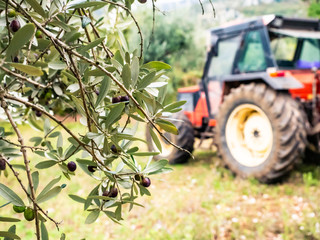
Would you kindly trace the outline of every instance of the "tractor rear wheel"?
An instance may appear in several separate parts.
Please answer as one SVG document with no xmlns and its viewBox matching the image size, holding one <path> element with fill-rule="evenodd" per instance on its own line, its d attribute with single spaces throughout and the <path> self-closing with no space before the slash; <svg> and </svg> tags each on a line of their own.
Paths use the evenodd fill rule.
<svg viewBox="0 0 320 240">
<path fill-rule="evenodd" d="M 171 141 L 182 148 L 188 150 L 191 154 L 193 150 L 194 140 L 194 131 L 191 123 L 187 116 L 183 112 L 179 112 L 172 117 L 175 119 L 181 120 L 175 124 L 179 132 L 179 135 L 176 135 L 167 133 L 163 134 Z M 179 164 L 186 163 L 190 157 L 190 156 L 187 152 L 179 150 L 170 144 L 159 135 L 156 133 L 160 141 L 162 148 L 162 152 L 154 157 L 157 160 L 163 159 L 167 159 L 170 164 Z M 148 143 L 148 147 L 149 151 L 159 151 L 154 143 L 150 134 L 149 127 L 147 127 L 146 132 L 146 138 Z"/>
<path fill-rule="evenodd" d="M 299 106 L 288 94 L 277 92 L 261 83 L 250 83 L 231 90 L 231 93 L 225 97 L 224 101 L 221 105 L 217 119 L 217 143 L 220 154 L 228 167 L 236 174 L 242 177 L 255 177 L 261 182 L 268 183 L 275 182 L 288 173 L 303 153 L 306 145 L 306 130 L 303 121 L 303 113 L 299 110 Z"/>
</svg>

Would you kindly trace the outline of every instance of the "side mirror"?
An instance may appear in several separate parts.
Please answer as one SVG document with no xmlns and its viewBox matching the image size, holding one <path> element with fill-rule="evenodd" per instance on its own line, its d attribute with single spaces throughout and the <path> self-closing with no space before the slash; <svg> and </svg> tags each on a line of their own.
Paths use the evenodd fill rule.
<svg viewBox="0 0 320 240">
<path fill-rule="evenodd" d="M 212 55 L 214 56 L 218 56 L 218 49 L 219 37 L 217 35 L 213 34 L 212 36 L 211 34 L 211 50 L 210 50 Z"/>
</svg>

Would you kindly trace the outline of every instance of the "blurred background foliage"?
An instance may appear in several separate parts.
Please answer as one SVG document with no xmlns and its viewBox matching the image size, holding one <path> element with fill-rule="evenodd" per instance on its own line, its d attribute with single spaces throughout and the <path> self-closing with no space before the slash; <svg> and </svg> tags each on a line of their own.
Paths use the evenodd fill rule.
<svg viewBox="0 0 320 240">
<path fill-rule="evenodd" d="M 186 7 L 181 11 L 173 10 L 169 12 L 155 12 L 155 20 L 154 31 L 152 35 L 153 23 L 153 18 L 152 11 L 138 11 L 138 22 L 140 19 L 142 31 L 144 35 L 144 58 L 147 63 L 151 59 L 165 62 L 171 65 L 175 69 L 168 74 L 168 75 L 171 80 L 168 89 L 171 96 L 176 92 L 177 88 L 196 84 L 201 77 L 202 69 L 205 59 L 206 35 L 206 31 L 196 23 L 194 17 L 185 17 L 188 16 L 200 16 L 200 9 L 195 11 L 188 7 Z M 133 29 L 129 33 L 129 38 L 132 46 L 136 45 L 139 40 Z"/>
</svg>

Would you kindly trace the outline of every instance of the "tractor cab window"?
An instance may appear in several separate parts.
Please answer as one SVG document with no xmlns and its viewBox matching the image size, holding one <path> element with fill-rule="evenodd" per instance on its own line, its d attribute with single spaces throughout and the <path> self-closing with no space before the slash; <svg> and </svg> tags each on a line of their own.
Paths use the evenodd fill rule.
<svg viewBox="0 0 320 240">
<path fill-rule="evenodd" d="M 235 57 L 241 41 L 241 36 L 237 36 L 237 37 L 219 40 L 218 47 L 218 52 L 217 56 L 212 57 L 208 72 L 208 78 L 213 77 L 225 75 L 232 74 L 232 70 Z"/>
<path fill-rule="evenodd" d="M 262 41 L 261 32 L 258 30 L 254 31 L 252 31 L 248 32 L 244 38 L 244 39 L 238 54 L 238 60 L 235 67 L 235 73 L 241 73 L 252 72 L 265 71 L 267 67 L 266 56 L 263 45 Z"/>
<path fill-rule="evenodd" d="M 312 64 L 316 67 L 320 67 L 320 43 L 318 39 L 305 39 L 303 42 L 301 50 L 301 52 L 299 60 L 297 63 L 297 65 L 299 65 L 299 63 L 302 68 L 305 64 L 306 67 L 313 67 L 309 65 L 313 65 Z"/>
<path fill-rule="evenodd" d="M 270 29 L 270 33 L 271 47 L 276 61 L 280 69 L 309 69 L 313 67 L 320 67 L 320 36 L 319 32 L 296 31 L 281 29 Z"/>
<path fill-rule="evenodd" d="M 291 66 L 293 63 L 294 58 L 295 54 L 295 50 L 297 46 L 297 38 L 289 37 L 284 36 L 286 37 L 279 37 L 272 39 L 271 40 L 271 48 L 274 55 L 279 66 L 280 65 L 284 66 L 286 65 Z"/>
</svg>

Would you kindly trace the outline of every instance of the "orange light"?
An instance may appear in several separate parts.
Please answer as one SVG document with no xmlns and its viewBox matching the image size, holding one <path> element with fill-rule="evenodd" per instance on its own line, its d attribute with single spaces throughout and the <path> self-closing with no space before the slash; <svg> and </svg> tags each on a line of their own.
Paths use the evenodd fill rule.
<svg viewBox="0 0 320 240">
<path fill-rule="evenodd" d="M 313 94 L 308 94 L 307 97 L 308 101 L 309 100 L 313 99 Z"/>
<path fill-rule="evenodd" d="M 268 74 L 272 77 L 285 77 L 285 72 L 281 71 L 283 72 L 274 72 Z"/>
</svg>

